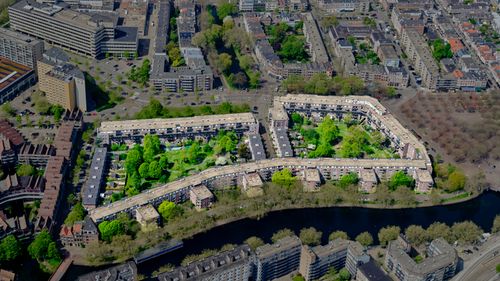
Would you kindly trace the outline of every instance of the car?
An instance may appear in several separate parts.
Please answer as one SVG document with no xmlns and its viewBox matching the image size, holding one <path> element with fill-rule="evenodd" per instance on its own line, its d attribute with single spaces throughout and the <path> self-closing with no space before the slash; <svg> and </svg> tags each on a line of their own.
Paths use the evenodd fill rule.
<svg viewBox="0 0 500 281">
<path fill-rule="evenodd" d="M 118 68 L 118 65 L 116 64 L 112 67 L 117 68 Z"/>
<path fill-rule="evenodd" d="M 257 105 L 256 107 L 255 105 L 253 108 L 254 111 L 257 111 L 258 109 Z"/>
<path fill-rule="evenodd" d="M 194 106 L 197 104 L 194 102 L 192 102 L 191 105 Z"/>
</svg>

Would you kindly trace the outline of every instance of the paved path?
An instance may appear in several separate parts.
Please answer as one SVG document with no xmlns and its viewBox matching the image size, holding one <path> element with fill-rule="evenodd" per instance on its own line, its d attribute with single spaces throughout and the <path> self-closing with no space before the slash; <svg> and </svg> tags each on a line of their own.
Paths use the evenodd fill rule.
<svg viewBox="0 0 500 281">
<path fill-rule="evenodd" d="M 49 280 L 50 281 L 58 281 L 62 279 L 70 265 L 74 262 L 73 261 L 72 257 L 68 255 L 58 268 L 52 275 Z"/>
<path fill-rule="evenodd" d="M 468 281 L 472 280 L 477 281 L 489 281 L 500 280 L 500 275 L 496 271 L 496 265 L 500 263 L 500 236 L 498 235 L 492 237 L 480 247 L 479 251 L 469 260 L 464 263 L 464 269 L 451 280 L 454 281 Z"/>
</svg>

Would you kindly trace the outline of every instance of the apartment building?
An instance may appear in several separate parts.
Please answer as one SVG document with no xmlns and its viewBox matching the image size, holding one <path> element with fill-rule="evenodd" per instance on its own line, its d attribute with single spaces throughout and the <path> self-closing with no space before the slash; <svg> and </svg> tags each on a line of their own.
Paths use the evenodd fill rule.
<svg viewBox="0 0 500 281">
<path fill-rule="evenodd" d="M 8 101 L 13 99 L 17 96 L 22 92 L 30 87 L 36 83 L 36 78 L 35 71 L 27 66 L 23 65 L 2 57 L 0 57 L 0 105 Z"/>
<path fill-rule="evenodd" d="M 204 136 L 208 137 L 216 134 L 221 130 L 232 130 L 239 134 L 257 134 L 259 127 L 258 122 L 251 113 L 240 113 L 238 114 L 230 114 L 203 116 L 198 116 L 183 118 L 155 119 L 134 120 L 120 121 L 110 121 L 102 122 L 101 126 L 98 130 L 98 136 L 103 142 L 108 143 L 111 141 L 120 141 L 128 139 L 136 140 L 140 140 L 147 134 L 155 134 L 167 139 L 177 139 L 185 137 Z"/>
<path fill-rule="evenodd" d="M 105 182 L 106 178 L 106 173 L 108 169 L 109 163 L 108 151 L 106 147 L 97 147 L 94 152 L 91 163 L 90 168 L 89 177 L 82 188 L 83 197 L 82 195 L 82 202 L 85 209 L 90 210 L 96 208 L 99 202 L 99 194 L 102 187 Z"/>
<path fill-rule="evenodd" d="M 416 263 L 410 255 L 411 245 L 403 238 L 401 237 L 397 240 L 389 242 L 386 253 L 386 256 L 384 264 L 391 274 L 394 274 L 399 281 L 421 281 L 428 280 L 443 281 L 451 279 L 455 274 L 459 260 L 455 249 L 441 238 L 433 240 L 427 249 L 426 257 L 421 263 Z"/>
<path fill-rule="evenodd" d="M 52 145 L 38 144 L 25 143 L 20 149 L 17 156 L 19 163 L 32 165 L 38 168 L 42 168 L 46 166 L 49 158 L 56 154 L 56 149 Z"/>
<path fill-rule="evenodd" d="M 141 225 L 141 229 L 145 230 L 146 231 L 152 227 L 157 227 L 160 222 L 160 216 L 158 212 L 152 205 L 149 204 L 139 208 L 135 211 L 135 218 L 140 225 Z"/>
<path fill-rule="evenodd" d="M 72 226 L 68 226 L 64 225 L 62 226 L 59 234 L 61 243 L 64 246 L 82 247 L 91 244 L 89 243 L 97 242 L 99 238 L 99 234 L 97 226 L 93 223 L 91 219 L 87 217 L 82 221 L 75 222 Z"/>
<path fill-rule="evenodd" d="M 214 196 L 210 190 L 204 185 L 199 185 L 201 186 L 197 186 L 190 189 L 189 194 L 190 200 L 197 209 L 204 209 L 210 207 L 210 206 L 214 200 Z"/>
<path fill-rule="evenodd" d="M 400 88 L 404 88 L 408 85 L 409 81 L 409 75 L 403 67 L 398 67 L 378 65 L 360 64 L 353 67 L 349 72 L 351 75 L 355 75 L 359 77 L 367 84 L 371 84 L 376 83 L 389 87 Z"/>
<path fill-rule="evenodd" d="M 76 108 L 77 108 L 84 112 L 88 110 L 86 86 L 85 78 L 83 73 L 77 66 L 70 64 L 68 56 L 61 49 L 53 48 L 46 52 L 38 63 L 39 85 L 39 89 L 45 93 L 48 101 L 52 104 L 57 104 L 71 111 Z"/>
<path fill-rule="evenodd" d="M 78 277 L 77 281 L 87 281 L 106 280 L 110 280 L 108 281 L 115 280 L 115 281 L 122 280 L 136 280 L 138 272 L 136 264 L 132 261 L 126 262 L 128 263 L 118 265 L 102 270 L 89 273 Z"/>
<path fill-rule="evenodd" d="M 280 239 L 275 244 L 267 244 L 257 248 L 256 251 L 256 275 L 255 280 L 259 281 L 272 280 L 289 274 L 299 268 L 301 251 L 301 240 L 296 236 L 291 236 Z"/>
<path fill-rule="evenodd" d="M 37 69 L 37 61 L 41 59 L 44 51 L 44 43 L 32 37 L 4 28 L 0 28 L 0 57 L 2 57 L 35 70 Z"/>
<path fill-rule="evenodd" d="M 370 8 L 370 1 L 364 0 L 318 0 L 319 7 L 329 13 L 350 12 L 354 12 L 354 11 L 362 13 L 363 12 L 368 12 Z"/>
<path fill-rule="evenodd" d="M 158 275 L 158 281 L 164 281 L 190 280 L 205 281 L 224 281 L 228 280 L 235 281 L 245 281 L 250 280 L 252 272 L 254 255 L 248 245 L 241 245 L 230 250 L 221 252 L 217 254 L 189 264 L 187 266 L 179 267 L 170 272 L 164 273 Z"/>
<path fill-rule="evenodd" d="M 106 53 L 117 54 L 122 54 L 126 52 L 133 54 L 137 51 L 138 40 L 137 33 L 137 28 L 131 27 L 118 27 L 118 15 L 113 12 L 102 13 L 73 10 L 64 2 L 55 4 L 47 3 L 41 3 L 30 0 L 21 0 L 9 7 L 10 26 L 14 30 L 44 40 L 48 43 L 93 58 L 98 57 Z"/>
<path fill-rule="evenodd" d="M 322 245 L 311 247 L 306 245 L 302 246 L 299 270 L 300 273 L 307 281 L 312 280 L 316 280 L 323 276 L 332 266 L 337 270 L 347 267 L 351 274 L 351 276 L 356 276 L 357 269 L 358 265 L 368 262 L 370 259 L 369 255 L 364 252 L 362 246 L 357 242 L 341 239 L 335 239 L 326 245 Z"/>
</svg>

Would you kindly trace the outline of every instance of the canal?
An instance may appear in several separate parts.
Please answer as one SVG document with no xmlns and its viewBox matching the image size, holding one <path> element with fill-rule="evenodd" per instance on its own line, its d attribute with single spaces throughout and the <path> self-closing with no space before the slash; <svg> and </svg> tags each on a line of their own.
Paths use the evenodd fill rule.
<svg viewBox="0 0 500 281">
<path fill-rule="evenodd" d="M 457 204 L 442 206 L 406 209 L 373 209 L 357 207 L 337 207 L 297 209 L 272 212 L 259 220 L 251 219 L 244 219 L 214 228 L 184 241 L 184 248 L 138 265 L 139 273 L 147 276 L 164 264 L 179 265 L 183 258 L 188 255 L 200 253 L 203 249 L 217 249 L 228 243 L 235 244 L 241 244 L 247 237 L 254 236 L 262 238 L 266 242 L 270 242 L 271 235 L 282 228 L 289 228 L 298 234 L 302 228 L 313 227 L 323 232 L 323 243 L 327 243 L 328 235 L 335 230 L 344 230 L 352 238 L 364 231 L 370 232 L 376 240 L 379 229 L 388 225 L 397 225 L 403 229 L 412 224 L 420 225 L 426 227 L 435 222 L 442 222 L 450 225 L 456 222 L 470 220 L 474 222 L 487 232 L 490 231 L 494 217 L 500 213 L 500 193 L 489 191 L 472 200 Z M 95 267 L 71 266 L 63 280 L 75 280 L 77 276 L 95 270 Z"/>
</svg>

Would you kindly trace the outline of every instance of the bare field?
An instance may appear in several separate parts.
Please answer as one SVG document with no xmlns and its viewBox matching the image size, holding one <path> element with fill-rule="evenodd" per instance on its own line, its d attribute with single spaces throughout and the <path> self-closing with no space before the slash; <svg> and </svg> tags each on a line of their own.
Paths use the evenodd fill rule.
<svg viewBox="0 0 500 281">
<path fill-rule="evenodd" d="M 435 156 L 439 154 L 444 161 L 458 164 L 469 176 L 482 172 L 485 174 L 487 180 L 493 187 L 500 188 L 500 93 L 495 92 L 487 93 L 455 93 L 431 94 L 418 92 L 413 94 L 405 95 L 400 100 L 391 100 L 383 102 L 398 119 L 424 141 L 430 153 Z"/>
</svg>

